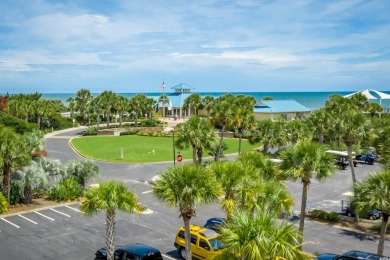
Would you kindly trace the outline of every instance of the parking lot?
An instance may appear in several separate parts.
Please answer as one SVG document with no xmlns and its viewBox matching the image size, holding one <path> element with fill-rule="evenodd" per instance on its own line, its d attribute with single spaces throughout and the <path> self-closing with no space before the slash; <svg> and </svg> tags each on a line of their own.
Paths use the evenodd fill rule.
<svg viewBox="0 0 390 260">
<path fill-rule="evenodd" d="M 96 250 L 105 245 L 105 214 L 101 212 L 92 217 L 86 217 L 79 210 L 79 204 L 75 204 L 0 218 L 0 259 L 13 259 L 17 260 L 32 259 L 67 259 L 71 260 L 94 259 L 94 254 Z M 174 244 L 175 234 L 178 228 L 184 224 L 177 209 L 171 209 L 153 196 L 152 187 L 149 182 L 154 176 L 168 167 L 172 163 L 140 164 L 126 164 L 97 162 L 102 172 L 101 179 L 92 181 L 112 179 L 124 182 L 129 188 L 137 194 L 142 204 L 148 207 L 153 213 L 138 216 L 129 214 L 118 213 L 116 217 L 116 245 L 122 245 L 134 243 L 143 243 L 157 248 L 163 253 L 164 259 L 179 259 Z M 327 252 L 340 253 L 351 250 L 358 249 L 376 253 L 378 238 L 348 230 L 342 229 L 312 221 L 306 219 L 305 224 L 304 240 L 306 244 L 302 248 L 308 252 Z M 352 190 L 352 180 L 349 166 L 346 170 L 338 170 L 333 178 L 322 182 L 312 181 L 308 194 L 309 208 L 340 212 L 342 199 L 350 199 L 342 194 Z M 79 156 L 68 146 L 67 140 L 62 138 L 47 139 L 46 147 L 50 156 L 59 159 L 64 163 Z M 192 219 L 190 223 L 203 225 L 208 218 L 226 216 L 218 204 L 198 206 L 196 210 L 197 215 Z M 298 181 L 286 183 L 296 202 L 294 210 L 298 211 L 300 204 L 302 184 Z M 362 165 L 356 167 L 356 177 L 361 180 L 370 172 L 380 169 L 379 165 Z M 390 241 L 385 241 L 385 255 L 390 256 Z"/>
</svg>

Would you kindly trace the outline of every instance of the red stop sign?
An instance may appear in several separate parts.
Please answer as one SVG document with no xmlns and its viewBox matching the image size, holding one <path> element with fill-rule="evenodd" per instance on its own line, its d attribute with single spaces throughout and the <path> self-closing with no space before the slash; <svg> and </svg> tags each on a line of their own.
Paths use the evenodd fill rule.
<svg viewBox="0 0 390 260">
<path fill-rule="evenodd" d="M 182 159 L 182 155 L 178 154 L 180 155 L 177 155 L 177 161 L 180 163 L 181 162 L 183 158 Z"/>
</svg>

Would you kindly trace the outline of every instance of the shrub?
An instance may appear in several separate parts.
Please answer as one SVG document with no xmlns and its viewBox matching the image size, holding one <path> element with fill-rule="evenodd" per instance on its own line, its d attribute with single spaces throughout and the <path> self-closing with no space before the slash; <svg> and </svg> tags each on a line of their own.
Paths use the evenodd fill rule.
<svg viewBox="0 0 390 260">
<path fill-rule="evenodd" d="M 149 119 L 144 121 L 140 124 L 143 126 L 150 127 L 154 127 L 158 125 L 158 122 L 156 120 L 152 119 L 152 120 Z"/>
<path fill-rule="evenodd" d="M 91 125 L 93 126 L 88 126 L 88 128 L 84 131 L 83 136 L 86 136 L 97 135 L 98 130 L 99 132 L 99 127 L 95 125 Z"/>
<path fill-rule="evenodd" d="M 331 222 L 338 222 L 340 221 L 340 217 L 339 214 L 338 214 L 335 212 L 329 212 L 331 213 L 327 213 L 327 220 Z"/>
<path fill-rule="evenodd" d="M 63 200 L 70 201 L 79 198 L 82 194 L 83 193 L 83 189 L 76 178 L 74 177 L 70 177 L 68 178 L 62 179 L 59 183 L 51 188 L 48 193 L 48 199 L 50 200 L 65 201 Z"/>
<path fill-rule="evenodd" d="M 4 197 L 2 193 L 0 193 L 0 213 L 3 213 L 8 211 L 9 207 L 9 205 L 6 198 Z"/>
<path fill-rule="evenodd" d="M 16 130 L 14 131 L 19 134 L 24 134 L 24 133 L 33 131 L 33 129 L 37 129 L 37 125 L 32 123 L 28 123 L 24 120 L 18 118 L 8 114 L 9 113 L 1 112 L 0 113 L 0 124 L 3 124 L 4 126 L 11 127 Z"/>
<path fill-rule="evenodd" d="M 340 220 L 340 216 L 335 212 L 331 212 L 329 213 L 323 210 L 314 210 L 310 212 L 310 214 L 311 216 L 318 219 L 325 220 L 332 222 L 339 222 Z"/>
<path fill-rule="evenodd" d="M 10 191 L 10 205 L 14 205 L 19 203 L 21 198 L 20 193 L 20 188 L 18 184 L 17 183 L 13 183 L 11 186 Z"/>
<path fill-rule="evenodd" d="M 43 126 L 48 128 L 52 127 L 57 130 L 65 129 L 73 127 L 73 123 L 72 118 L 64 118 L 59 114 L 55 114 L 49 118 L 49 124 Z"/>
</svg>

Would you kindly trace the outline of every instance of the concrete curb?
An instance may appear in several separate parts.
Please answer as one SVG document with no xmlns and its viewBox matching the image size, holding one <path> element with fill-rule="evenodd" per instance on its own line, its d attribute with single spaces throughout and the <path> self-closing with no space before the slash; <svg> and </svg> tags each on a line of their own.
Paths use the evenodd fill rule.
<svg viewBox="0 0 390 260">
<path fill-rule="evenodd" d="M 38 207 L 34 209 L 22 211 L 14 213 L 4 214 L 0 214 L 0 216 L 1 218 L 18 215 L 21 214 L 31 213 L 32 212 L 44 210 L 52 208 L 56 208 L 66 206 L 78 204 L 80 204 L 80 202 L 69 202 L 65 203 L 60 203 L 56 205 L 54 205 L 43 207 Z"/>
</svg>

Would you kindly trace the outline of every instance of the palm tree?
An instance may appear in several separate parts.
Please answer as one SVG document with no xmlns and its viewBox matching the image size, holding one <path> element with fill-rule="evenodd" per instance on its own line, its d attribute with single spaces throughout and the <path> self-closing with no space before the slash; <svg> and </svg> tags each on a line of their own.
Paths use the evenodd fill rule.
<svg viewBox="0 0 390 260">
<path fill-rule="evenodd" d="M 89 107 L 93 110 L 94 113 L 96 113 L 96 123 L 99 130 L 100 120 L 100 115 L 103 113 L 104 109 L 104 101 L 101 95 L 96 96 L 98 97 L 93 98 L 91 102 L 90 103 Z"/>
<path fill-rule="evenodd" d="M 106 211 L 106 234 L 107 260 L 114 260 L 115 236 L 115 216 L 117 210 L 130 213 L 136 213 L 140 212 L 140 205 L 135 193 L 131 192 L 123 183 L 112 181 L 100 183 L 99 187 L 94 187 L 87 190 L 85 194 L 86 200 L 82 202 L 80 209 L 84 212 L 86 216 L 91 216 L 95 214 L 99 211 Z"/>
<path fill-rule="evenodd" d="M 70 111 L 70 115 L 72 119 L 74 116 L 74 112 L 76 107 L 76 103 L 74 98 L 70 97 L 66 99 L 66 101 L 68 104 L 68 108 Z"/>
<path fill-rule="evenodd" d="M 4 127 L 5 128 L 0 128 L 0 166 L 2 170 L 3 178 L 3 190 L 7 193 L 8 203 L 10 196 L 10 172 L 16 168 L 24 166 L 28 164 L 31 159 L 31 151 L 27 148 L 25 143 L 23 137 L 15 133 L 12 129 Z"/>
<path fill-rule="evenodd" d="M 11 174 L 12 182 L 17 184 L 20 189 L 21 199 L 22 197 L 25 204 L 30 204 L 32 200 L 32 194 L 33 188 L 39 187 L 46 188 L 49 182 L 46 173 L 40 166 L 36 161 L 31 161 L 31 165 L 23 167 Z"/>
<path fill-rule="evenodd" d="M 40 153 L 38 152 L 43 150 L 45 146 L 45 142 L 43 133 L 39 130 L 38 129 L 34 129 L 30 132 L 26 132 L 23 136 L 25 143 L 28 148 L 33 156 L 38 154 Z"/>
<path fill-rule="evenodd" d="M 331 121 L 330 118 L 329 114 L 324 107 L 313 112 L 307 119 L 308 122 L 310 126 L 316 130 L 318 137 L 318 142 L 323 143 L 324 139 L 324 134 L 326 130 L 329 126 Z"/>
<path fill-rule="evenodd" d="M 300 141 L 294 146 L 289 146 L 282 151 L 280 156 L 282 160 L 281 169 L 284 170 L 283 174 L 288 178 L 295 181 L 299 178 L 303 185 L 301 207 L 301 212 L 300 219 L 299 230 L 303 235 L 308 189 L 312 178 L 319 180 L 324 180 L 333 176 L 335 168 L 333 159 L 329 154 L 325 152 L 326 148 L 320 144 L 308 141 Z"/>
<path fill-rule="evenodd" d="M 355 168 L 353 163 L 352 146 L 356 143 L 363 139 L 366 134 L 366 120 L 362 112 L 352 108 L 351 108 L 344 113 L 340 116 L 344 126 L 343 130 L 342 135 L 343 140 L 347 148 L 349 163 L 351 169 L 351 173 L 353 182 L 353 185 L 355 185 L 357 181 L 356 182 Z M 356 221 L 359 221 L 359 215 L 357 210 L 355 216 Z"/>
<path fill-rule="evenodd" d="M 193 150 L 193 162 L 199 161 L 197 163 L 202 163 L 202 157 L 204 148 L 210 147 L 211 143 L 216 139 L 216 135 L 214 130 L 208 121 L 197 116 L 191 116 L 186 122 L 177 126 L 177 138 L 175 144 L 177 147 L 182 149 L 191 146 Z"/>
<path fill-rule="evenodd" d="M 278 122 L 276 122 L 270 119 L 265 119 L 267 120 L 262 120 L 258 122 L 257 129 L 253 132 L 251 137 L 249 138 L 249 142 L 253 144 L 256 143 L 261 142 L 263 146 L 263 152 L 268 153 L 269 148 L 274 148 L 279 146 L 283 146 L 287 141 L 285 133 L 284 125 Z"/>
<path fill-rule="evenodd" d="M 191 254 L 190 231 L 189 227 L 191 218 L 195 216 L 195 208 L 197 204 L 208 204 L 216 201 L 221 193 L 220 186 L 215 177 L 211 172 L 202 166 L 197 164 L 185 164 L 183 165 L 169 168 L 162 173 L 160 179 L 156 181 L 153 190 L 156 197 L 166 202 L 170 206 L 174 208 L 178 207 L 179 211 L 184 223 L 186 245 L 185 249 L 186 259 L 192 259 Z"/>
<path fill-rule="evenodd" d="M 184 100 L 183 108 L 184 107 L 188 107 L 189 111 L 190 111 L 194 112 L 192 114 L 198 115 L 198 109 L 200 109 L 202 105 L 202 100 L 200 95 L 196 93 L 193 93 Z M 189 112 L 189 116 L 191 113 L 192 112 Z"/>
<path fill-rule="evenodd" d="M 153 115 L 152 113 L 155 109 L 157 102 L 152 98 L 147 98 L 145 104 L 146 111 L 147 111 L 149 115 L 149 119 L 151 120 L 153 119 Z"/>
<path fill-rule="evenodd" d="M 93 98 L 89 90 L 85 89 L 80 89 L 80 90 L 76 92 L 75 100 L 76 104 L 76 108 L 80 113 L 83 117 L 84 123 L 86 122 L 87 118 L 87 111 L 89 104 Z"/>
<path fill-rule="evenodd" d="M 373 124 L 375 114 L 383 111 L 383 107 L 379 104 L 374 102 L 367 102 L 366 107 L 365 105 L 365 110 L 370 113 L 371 120 L 371 124 Z"/>
<path fill-rule="evenodd" d="M 224 259 L 240 259 L 244 260 L 249 259 L 305 259 L 304 253 L 300 252 L 300 246 L 301 234 L 297 232 L 293 224 L 289 224 L 286 222 L 278 222 L 270 215 L 265 212 L 260 212 L 257 216 L 241 211 L 235 214 L 231 220 L 227 222 L 221 229 L 221 234 L 220 239 L 227 249 L 221 254 L 216 256 L 215 260 Z"/>
<path fill-rule="evenodd" d="M 73 176 L 77 178 L 81 186 L 82 185 L 85 189 L 86 185 L 86 182 L 91 178 L 95 177 L 99 175 L 99 166 L 94 163 L 93 161 L 82 159 L 76 159 L 68 161 L 65 167 L 65 172 L 67 176 Z"/>
<path fill-rule="evenodd" d="M 204 107 L 206 109 L 207 113 L 207 120 L 210 120 L 210 114 L 212 109 L 213 109 L 215 102 L 215 98 L 213 96 L 207 95 L 202 99 L 203 108 Z"/>
<path fill-rule="evenodd" d="M 129 104 L 129 99 L 126 98 L 126 97 L 119 95 L 116 96 L 115 109 L 118 111 L 119 115 L 119 126 L 122 127 L 123 116 L 124 112 L 128 110 Z"/>
<path fill-rule="evenodd" d="M 248 164 L 245 164 L 239 161 L 220 161 L 212 163 L 209 167 L 210 171 L 214 173 L 218 181 L 221 185 L 223 190 L 224 196 L 221 202 L 221 206 L 226 213 L 227 219 L 230 219 L 237 208 L 239 204 L 238 195 L 241 190 L 244 189 L 245 181 L 243 181 L 247 178 L 252 179 L 256 179 L 256 169 L 252 166 Z"/>
<path fill-rule="evenodd" d="M 159 105 L 161 102 L 162 112 L 162 116 L 164 119 L 165 121 L 165 110 L 166 110 L 165 108 L 166 104 L 169 104 L 169 99 L 166 94 L 162 94 L 159 98 L 158 101 Z"/>
<path fill-rule="evenodd" d="M 145 109 L 146 104 L 147 100 L 146 96 L 142 94 L 137 94 L 132 97 L 131 96 L 130 102 L 133 109 L 135 113 L 135 124 L 137 124 L 139 116 L 142 116 L 142 113 Z"/>
<path fill-rule="evenodd" d="M 384 248 L 384 244 L 385 238 L 390 212 L 390 170 L 387 170 L 371 173 L 368 178 L 354 186 L 354 202 L 358 210 L 367 209 L 371 209 L 375 208 L 379 209 L 382 213 L 382 218 L 380 236 L 377 253 L 383 256 Z"/>
<path fill-rule="evenodd" d="M 256 168 L 258 175 L 262 178 L 266 180 L 277 180 L 281 178 L 281 176 L 279 176 L 279 171 L 275 163 L 270 160 L 263 154 L 256 151 L 248 151 L 241 153 L 237 158 L 237 160 L 247 164 L 249 164 Z"/>
<path fill-rule="evenodd" d="M 219 97 L 216 101 L 213 112 L 212 113 L 212 118 L 214 123 L 221 126 L 221 133 L 220 138 L 219 147 L 216 159 L 218 161 L 220 157 L 221 153 L 222 146 L 225 129 L 233 124 L 234 120 L 234 109 L 235 109 L 233 104 L 234 96 L 226 95 Z"/>
<path fill-rule="evenodd" d="M 238 107 L 234 114 L 235 121 L 234 128 L 237 130 L 239 138 L 238 154 L 240 154 L 241 150 L 241 146 L 242 136 L 243 132 L 246 131 L 252 130 L 255 128 L 256 124 L 255 118 L 253 114 L 253 110 L 242 109 L 242 107 Z"/>
<path fill-rule="evenodd" d="M 110 91 L 103 91 L 100 95 L 102 107 L 105 113 L 106 117 L 107 128 L 109 128 L 110 124 L 110 118 L 112 111 L 114 108 L 115 101 L 117 96 L 114 92 Z"/>
<path fill-rule="evenodd" d="M 286 137 L 289 142 L 294 145 L 295 144 L 300 140 L 306 140 L 311 139 L 311 134 L 309 128 L 307 124 L 300 120 L 292 120 L 287 122 L 286 127 L 286 133 L 287 137 Z"/>
</svg>

